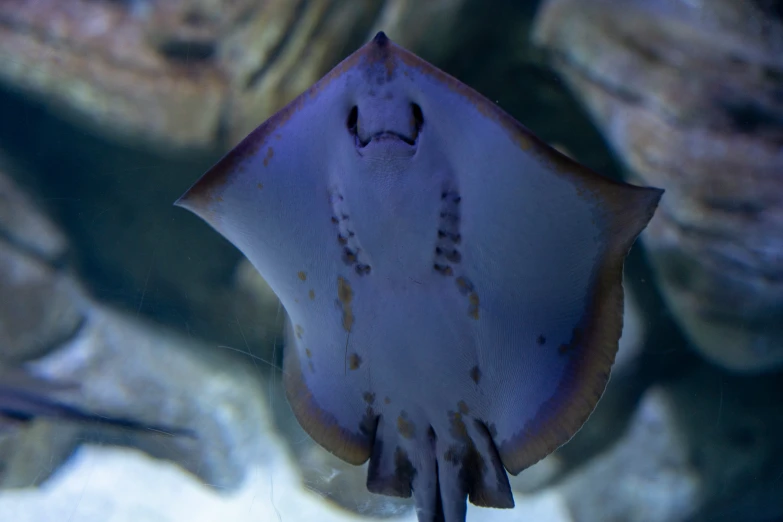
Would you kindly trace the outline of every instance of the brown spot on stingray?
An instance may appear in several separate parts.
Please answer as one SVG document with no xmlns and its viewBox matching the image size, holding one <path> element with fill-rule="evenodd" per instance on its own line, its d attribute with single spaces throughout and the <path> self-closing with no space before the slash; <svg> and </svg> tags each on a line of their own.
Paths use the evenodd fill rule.
<svg viewBox="0 0 783 522">
<path fill-rule="evenodd" d="M 301 340 L 304 332 L 304 330 L 302 326 L 297 324 L 296 326 L 295 324 L 295 331 L 296 337 Z"/>
<path fill-rule="evenodd" d="M 481 376 L 481 372 L 478 366 L 475 366 L 471 369 L 470 374 L 470 378 L 477 384 L 479 383 Z"/>
<path fill-rule="evenodd" d="M 460 482 L 464 484 L 468 484 L 470 489 L 468 493 L 471 503 L 481 506 L 493 505 L 492 503 L 493 497 L 482 487 L 475 488 L 475 485 L 480 485 L 484 483 L 484 476 L 487 472 L 489 467 L 483 456 L 478 450 L 472 440 L 462 449 L 461 462 L 462 466 L 459 473 Z M 502 484 L 503 480 L 497 483 Z"/>
<path fill-rule="evenodd" d="M 345 246 L 342 259 L 347 265 L 351 265 L 357 261 L 357 254 L 349 248 Z"/>
<path fill-rule="evenodd" d="M 406 498 L 410 497 L 412 493 L 412 482 L 416 472 L 404 449 L 398 446 L 393 454 L 392 471 L 382 467 L 386 450 L 383 438 L 377 436 L 374 441 L 367 473 L 367 489 L 373 493 Z"/>
<path fill-rule="evenodd" d="M 546 342 L 546 339 L 544 335 L 539 335 L 536 341 L 539 346 L 543 346 Z"/>
<path fill-rule="evenodd" d="M 498 432 L 495 423 L 490 423 L 487 428 L 489 433 L 493 439 L 497 437 Z"/>
<path fill-rule="evenodd" d="M 436 264 L 432 265 L 435 270 L 443 275 L 448 276 L 452 276 L 453 274 L 453 270 L 451 266 L 445 265 L 441 265 L 436 263 Z"/>
<path fill-rule="evenodd" d="M 384 398 L 384 403 L 387 405 L 391 403 L 391 401 L 390 396 L 389 398 L 388 396 Z"/>
<path fill-rule="evenodd" d="M 453 438 L 463 441 L 469 438 L 466 425 L 465 425 L 462 414 L 458 412 L 450 411 L 449 414 L 451 427 L 450 432 Z"/>
<path fill-rule="evenodd" d="M 369 438 L 373 438 L 377 429 L 378 418 L 375 413 L 371 405 L 368 405 L 365 411 L 365 413 L 359 425 L 359 431 L 364 435 Z"/>
<path fill-rule="evenodd" d="M 456 466 L 460 464 L 460 451 L 459 447 L 455 445 L 451 445 L 448 450 L 444 454 L 444 459 L 449 462 Z"/>
<path fill-rule="evenodd" d="M 406 451 L 402 448 L 398 446 L 395 451 L 394 460 L 395 458 L 395 476 L 396 482 L 406 485 L 408 490 L 410 490 L 410 486 L 416 474 L 416 471 L 408 456 Z"/>
<path fill-rule="evenodd" d="M 464 400 L 460 400 L 457 405 L 458 407 L 459 412 L 464 415 L 469 413 L 469 408 Z"/>
<path fill-rule="evenodd" d="M 356 353 L 352 353 L 349 357 L 348 362 L 348 368 L 351 370 L 357 370 L 360 366 L 362 361 L 361 357 L 357 354 Z"/>
<path fill-rule="evenodd" d="M 403 438 L 410 439 L 415 436 L 415 427 L 414 423 L 408 420 L 406 411 L 401 411 L 401 412 L 397 419 L 397 425 L 398 431 Z"/>
<path fill-rule="evenodd" d="M 479 318 L 479 299 L 478 294 L 474 292 L 469 295 L 469 300 L 470 304 L 469 313 L 470 317 L 476 320 L 480 319 Z"/>
<path fill-rule="evenodd" d="M 263 187 L 263 183 L 257 183 L 257 187 L 259 190 L 263 190 L 264 186 Z"/>
<path fill-rule="evenodd" d="M 267 150 L 266 154 L 263 160 L 263 165 L 266 167 L 269 163 L 274 154 L 274 150 L 270 145 Z"/>
<path fill-rule="evenodd" d="M 464 276 L 459 276 L 456 280 L 457 287 L 461 294 L 466 295 L 469 293 L 473 292 L 474 288 L 471 282 Z"/>
<path fill-rule="evenodd" d="M 307 277 L 306 274 L 307 273 L 303 271 L 299 271 L 297 274 L 298 278 L 302 281 L 305 281 Z"/>
<path fill-rule="evenodd" d="M 312 357 L 312 353 L 310 349 L 308 348 L 306 348 L 305 351 L 306 356 L 308 359 Z"/>
<path fill-rule="evenodd" d="M 363 400 L 369 405 L 370 405 L 374 404 L 375 398 L 375 393 L 372 393 L 368 391 L 363 393 Z"/>
<path fill-rule="evenodd" d="M 507 484 L 507 478 L 499 457 L 495 455 L 494 461 L 487 462 L 484 455 L 479 451 L 469 433 L 463 415 L 457 412 L 450 411 L 449 415 L 451 424 L 450 433 L 455 441 L 444 454 L 444 459 L 459 468 L 459 481 L 473 504 L 488 507 L 513 507 L 513 499 L 510 490 L 504 491 L 501 485 L 501 490 L 488 490 L 484 486 L 486 482 L 484 478 L 491 466 L 495 469 L 497 485 Z M 488 436 L 489 432 L 483 424 L 474 420 L 474 427 Z M 494 452 L 494 444 L 489 440 L 490 452 Z"/>
<path fill-rule="evenodd" d="M 315 293 L 313 289 L 310 289 L 308 293 L 310 299 L 313 300 L 315 299 Z"/>
<path fill-rule="evenodd" d="M 354 321 L 354 317 L 351 304 L 353 299 L 353 292 L 349 282 L 345 278 L 338 276 L 338 300 L 342 309 L 343 315 L 343 327 L 345 331 L 350 332 Z"/>
</svg>

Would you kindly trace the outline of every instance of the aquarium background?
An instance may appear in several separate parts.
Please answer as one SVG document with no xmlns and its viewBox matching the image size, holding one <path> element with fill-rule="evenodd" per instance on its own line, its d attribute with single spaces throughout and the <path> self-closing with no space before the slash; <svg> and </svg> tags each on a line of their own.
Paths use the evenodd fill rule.
<svg viewBox="0 0 783 522">
<path fill-rule="evenodd" d="M 514 510 L 468 509 L 469 521 L 783 521 L 783 2 L 772 0 L 495 0 L 362 1 L 344 0 L 3 0 L 0 4 L 0 414 L 0 521 L 282 521 L 415 520 L 411 502 L 367 493 L 365 468 L 346 465 L 316 445 L 299 427 L 283 396 L 280 371 L 285 313 L 266 284 L 232 246 L 194 216 L 171 205 L 219 156 L 379 31 L 484 94 L 557 149 L 606 176 L 666 189 L 660 208 L 627 260 L 625 329 L 609 386 L 593 416 L 573 440 L 511 481 L 517 506 Z M 28 410 L 2 410 L 2 398 L 21 381 Z"/>
</svg>

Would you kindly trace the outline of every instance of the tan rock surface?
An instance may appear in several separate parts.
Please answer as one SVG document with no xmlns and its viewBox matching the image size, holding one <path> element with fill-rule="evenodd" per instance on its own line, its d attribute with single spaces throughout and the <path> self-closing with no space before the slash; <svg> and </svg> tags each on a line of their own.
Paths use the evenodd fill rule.
<svg viewBox="0 0 783 522">
<path fill-rule="evenodd" d="M 727 0 L 705 2 L 618 0 L 550 0 L 539 12 L 535 39 L 552 52 L 555 65 L 584 104 L 636 181 L 667 189 L 661 207 L 642 238 L 652 257 L 666 299 L 694 346 L 708 359 L 736 371 L 768 370 L 783 365 L 783 22 L 771 12 L 761 12 L 761 3 Z"/>
<path fill-rule="evenodd" d="M 456 10 L 464 0 L 439 0 L 422 4 L 406 1 L 365 2 L 285 0 L 154 0 L 100 1 L 86 0 L 8 0 L 0 3 L 0 82 L 33 97 L 77 123 L 126 142 L 165 151 L 187 148 L 226 149 L 315 81 L 366 38 L 376 21 L 391 27 L 409 45 L 416 45 L 428 36 L 427 30 L 436 27 L 445 35 Z"/>
</svg>

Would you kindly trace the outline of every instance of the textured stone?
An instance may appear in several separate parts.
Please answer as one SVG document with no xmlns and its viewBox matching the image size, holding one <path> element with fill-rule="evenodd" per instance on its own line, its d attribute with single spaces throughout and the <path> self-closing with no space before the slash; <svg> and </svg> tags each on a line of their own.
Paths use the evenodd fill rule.
<svg viewBox="0 0 783 522">
<path fill-rule="evenodd" d="M 147 139 L 152 143 L 175 145 L 203 145 L 211 142 L 218 126 L 225 95 L 225 83 L 217 69 L 203 66 L 211 57 L 212 38 L 225 20 L 237 15 L 231 8 L 217 21 L 207 19 L 207 28 L 200 27 L 204 17 L 199 11 L 197 3 L 185 0 L 101 2 L 86 0 L 12 0 L 0 3 L 0 79 L 18 90 L 33 94 L 57 111 L 97 130 L 128 138 Z"/>
<path fill-rule="evenodd" d="M 368 522 L 390 520 L 383 512 L 359 515 L 344 511 L 326 502 L 302 485 L 279 440 L 268 438 L 262 442 L 273 451 L 266 462 L 252 466 L 247 480 L 239 490 L 231 494 L 216 492 L 169 463 L 157 461 L 133 450 L 87 446 L 80 449 L 69 464 L 39 489 L 0 492 L 0 514 L 16 522 L 48 522 L 61 519 L 65 512 L 71 522 L 126 522 L 147 521 L 164 522 L 229 520 L 233 522 L 279 521 L 288 522 L 309 521 L 330 522 L 344 521 Z M 550 493 L 520 499 L 514 510 L 491 510 L 469 506 L 467 519 L 476 522 L 508 522 L 522 520 L 538 520 L 550 522 L 572 522 L 560 496 Z M 402 522 L 415 522 L 415 513 L 409 512 L 403 516 L 392 519 Z"/>
<path fill-rule="evenodd" d="M 625 434 L 612 448 L 569 476 L 556 490 L 564 496 L 575 519 L 587 521 L 618 522 L 671 522 L 697 520 L 733 520 L 754 521 L 771 520 L 783 514 L 783 484 L 778 479 L 783 460 L 783 450 L 779 444 L 783 431 L 783 422 L 777 413 L 777 399 L 782 393 L 779 377 L 754 378 L 729 376 L 707 366 L 670 383 L 654 387 L 646 392 Z"/>
<path fill-rule="evenodd" d="M 707 358 L 730 369 L 742 371 L 768 370 L 783 365 L 783 198 L 783 71 L 783 25 L 779 14 L 764 3 L 729 0 L 686 2 L 678 0 L 602 0 L 595 2 L 552 0 L 544 4 L 537 21 L 535 40 L 550 50 L 554 63 L 591 114 L 635 180 L 667 189 L 659 210 L 642 237 L 658 276 L 666 300 L 694 346 Z"/>
<path fill-rule="evenodd" d="M 104 1 L 83 0 L 10 0 L 0 3 L 0 81 L 32 96 L 80 125 L 124 141 L 167 152 L 173 149 L 214 147 L 217 151 L 232 145 L 296 95 L 305 90 L 354 47 L 364 41 L 377 17 L 393 26 L 411 46 L 429 37 L 424 30 L 432 25 L 446 35 L 450 20 L 462 0 L 439 0 L 426 3 L 426 7 L 407 1 L 363 2 L 287 0 L 258 2 L 251 0 L 155 0 Z M 416 24 L 395 23 L 415 18 Z M 407 24 L 417 30 L 407 34 Z"/>
<path fill-rule="evenodd" d="M 172 464 L 159 461 L 133 450 L 92 446 L 86 446 L 77 451 L 72 461 L 40 488 L 0 492 L 0 511 L 5 519 L 20 522 L 44 522 L 61 519 L 65 513 L 72 522 L 126 522 L 147 521 L 164 522 L 229 520 L 233 522 L 279 520 L 286 522 L 374 520 L 350 514 L 329 506 L 300 486 L 295 468 L 291 466 L 279 441 L 271 437 L 258 442 L 279 451 L 271 453 L 269 461 L 255 465 L 241 489 L 229 495 L 216 492 Z"/>
<path fill-rule="evenodd" d="M 64 236 L 32 204 L 23 193 L 4 173 L 0 171 L 0 363 L 30 359 L 41 355 L 73 335 L 83 320 L 83 311 L 74 297 L 74 285 L 72 280 L 56 268 L 56 263 L 64 256 L 67 246 Z"/>
<path fill-rule="evenodd" d="M 259 376 L 252 374 L 247 366 L 224 354 L 181 335 L 93 303 L 87 320 L 76 337 L 46 356 L 26 365 L 38 376 L 56 382 L 60 381 L 79 382 L 78 390 L 65 390 L 56 394 L 59 401 L 76 405 L 84 410 L 156 425 L 166 425 L 193 431 L 197 437 L 167 437 L 155 432 L 132 431 L 80 424 L 72 440 L 95 439 L 137 447 L 152 455 L 176 462 L 211 485 L 222 488 L 235 488 L 242 482 L 249 465 L 268 459 L 270 449 L 258 443 L 274 429 L 265 404 L 265 397 Z M 33 442 L 21 432 L 18 438 L 19 445 L 35 444 L 39 452 L 46 454 L 49 448 L 63 442 L 42 437 Z M 52 430 L 51 437 L 58 439 L 65 435 L 57 430 Z M 47 472 L 35 476 L 37 482 L 46 478 Z M 18 451 L 10 454 L 11 461 L 24 452 Z M 54 471 L 58 463 L 53 462 L 48 472 Z"/>
<path fill-rule="evenodd" d="M 71 337 L 83 320 L 83 311 L 74 300 L 73 281 L 32 256 L 24 255 L 0 239 L 0 361 L 20 361 L 39 356 Z"/>
<path fill-rule="evenodd" d="M 59 232 L 7 177 L 0 177 L 0 292 L 0 378 L 5 378 L 4 385 L 14 389 L 13 372 L 19 364 L 42 380 L 29 384 L 43 399 L 76 407 L 81 411 L 153 425 L 187 429 L 198 434 L 195 439 L 183 436 L 167 437 L 157 432 L 114 428 L 98 423 L 64 421 L 52 418 L 15 425 L 0 420 L 0 487 L 15 487 L 39 484 L 55 471 L 82 442 L 89 440 L 134 446 L 160 458 L 174 461 L 215 487 L 234 488 L 244 479 L 248 466 L 269 457 L 268 449 L 257 442 L 274 429 L 265 408 L 261 377 L 250 364 L 182 335 L 97 303 L 88 295 L 63 258 L 67 243 Z M 56 383 L 73 383 L 63 387 Z"/>
<path fill-rule="evenodd" d="M 65 254 L 68 246 L 65 238 L 59 229 L 52 224 L 29 199 L 27 195 L 7 176 L 2 162 L 0 162 L 0 238 L 6 242 L 11 243 L 17 248 L 51 263 L 57 263 Z"/>
<path fill-rule="evenodd" d="M 703 498 L 702 485 L 698 475 L 689 463 L 686 449 L 672 417 L 671 406 L 666 396 L 652 390 L 641 403 L 626 435 L 612 450 L 594 459 L 583 469 L 574 473 L 561 486 L 570 508 L 577 520 L 611 522 L 673 522 L 687 520 L 696 510 Z"/>
<path fill-rule="evenodd" d="M 374 494 L 368 491 L 366 487 L 367 475 L 367 464 L 360 466 L 353 466 L 342 461 L 319 446 L 313 445 L 298 458 L 298 465 L 301 469 L 303 485 L 311 490 L 318 493 L 333 503 L 351 511 L 368 516 L 398 517 L 413 512 L 413 498 L 407 498 L 403 499 Z"/>
</svg>

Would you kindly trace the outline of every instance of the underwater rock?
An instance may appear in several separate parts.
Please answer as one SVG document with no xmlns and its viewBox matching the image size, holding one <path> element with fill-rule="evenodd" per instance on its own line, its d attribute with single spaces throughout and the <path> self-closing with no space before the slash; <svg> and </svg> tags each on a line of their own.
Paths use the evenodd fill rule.
<svg viewBox="0 0 783 522">
<path fill-rule="evenodd" d="M 382 513 L 353 514 L 331 505 L 303 486 L 279 439 L 272 437 L 259 442 L 269 448 L 271 459 L 252 465 L 247 480 L 240 489 L 229 495 L 216 491 L 169 463 L 158 461 L 135 450 L 86 445 L 77 452 L 72 460 L 40 488 L 0 492 L 0 511 L 6 519 L 18 522 L 48 522 L 62 519 L 63 513 L 68 513 L 72 520 L 80 522 L 126 522 L 149 521 L 161 522 L 206 521 L 254 522 L 263 521 L 302 522 L 379 522 L 383 521 L 416 522 L 416 515 L 412 512 L 392 519 Z M 519 499 L 515 510 L 482 510 L 471 505 L 468 510 L 468 520 L 486 522 L 513 522 L 521 520 L 537 520 L 549 522 L 573 522 L 560 495 L 549 493 Z"/>
<path fill-rule="evenodd" d="M 555 66 L 585 105 L 632 176 L 667 190 L 659 210 L 642 236 L 669 307 L 694 346 L 708 359 L 734 371 L 765 371 L 783 365 L 783 184 L 783 20 L 769 3 L 726 0 L 706 2 L 619 0 L 550 0 L 543 5 L 537 20 L 535 40 L 550 51 Z"/>
<path fill-rule="evenodd" d="M 516 494 L 528 494 L 536 492 L 545 488 L 561 477 L 566 470 L 566 466 L 563 460 L 556 451 L 525 470 L 521 473 L 515 476 L 509 476 L 509 482 L 513 492 Z"/>
<path fill-rule="evenodd" d="M 57 227 L 37 209 L 30 199 L 7 174 L 13 167 L 2 161 L 2 151 L 0 151 L 0 236 L 5 242 L 13 244 L 15 248 L 22 250 L 51 264 L 57 264 L 65 254 L 68 247 L 65 237 Z"/>
<path fill-rule="evenodd" d="M 0 361 L 15 362 L 40 356 L 74 334 L 83 320 L 82 312 L 73 300 L 73 281 L 33 256 L 26 255 L 0 240 Z"/>
<path fill-rule="evenodd" d="M 172 460 L 216 487 L 234 488 L 243 480 L 248 466 L 270 457 L 262 441 L 275 428 L 267 410 L 259 376 L 249 372 L 252 367 L 194 340 L 97 303 L 87 294 L 64 259 L 67 243 L 61 232 L 32 205 L 29 198 L 6 176 L 0 173 L 0 370 L 24 364 L 26 369 L 53 383 L 79 383 L 75 386 L 39 390 L 60 404 L 71 405 L 84 412 L 137 421 L 142 424 L 183 428 L 196 432 L 196 437 L 169 436 L 150 430 L 112 428 L 101 422 L 76 422 L 51 419 L 36 420 L 17 426 L 0 422 L 0 487 L 34 486 L 44 480 L 65 461 L 73 450 L 86 440 L 134 446 L 160 458 Z"/>
<path fill-rule="evenodd" d="M 446 58 L 465 35 L 458 26 L 465 16 L 469 16 L 465 8 L 484 3 L 479 0 L 439 0 L 424 2 L 417 0 L 386 0 L 375 19 L 372 28 L 365 33 L 370 36 L 382 31 L 402 47 L 415 50 L 421 56 L 434 63 Z M 485 11 L 486 18 L 491 20 L 496 14 Z"/>
<path fill-rule="evenodd" d="M 170 436 L 151 430 L 109 428 L 98 424 L 77 423 L 74 431 L 49 430 L 32 439 L 22 427 L 16 438 L 16 449 L 5 456 L 7 469 L 15 469 L 24 476 L 4 477 L 5 484 L 38 484 L 58 468 L 61 462 L 50 462 L 45 470 L 18 461 L 19 457 L 33 452 L 50 457 L 51 448 L 62 447 L 65 438 L 75 443 L 89 440 L 138 448 L 154 456 L 175 462 L 210 485 L 223 489 L 236 488 L 244 479 L 249 466 L 270 458 L 269 449 L 261 442 L 275 429 L 265 404 L 265 395 L 259 378 L 250 373 L 247 366 L 194 340 L 93 303 L 77 336 L 46 356 L 25 365 L 37 375 L 51 381 L 80 382 L 78 390 L 66 390 L 57 394 L 58 400 L 90 412 L 99 412 L 108 416 L 131 419 L 148 425 L 166 425 L 194 432 L 194 437 Z"/>
<path fill-rule="evenodd" d="M 58 261 L 64 256 L 67 246 L 65 239 L 58 229 L 36 209 L 29 199 L 4 172 L 0 171 L 0 363 L 17 362 L 42 355 L 73 334 L 78 328 L 83 319 L 83 312 L 73 300 L 73 284 L 70 278 L 57 268 Z"/>
<path fill-rule="evenodd" d="M 13 0 L 0 3 L 0 83 L 32 97 L 80 125 L 122 141 L 169 152 L 173 148 L 213 147 L 219 149 L 244 137 L 252 128 L 314 82 L 343 56 L 344 50 L 365 39 L 374 20 L 410 20 L 416 12 L 417 28 L 426 28 L 434 20 L 437 27 L 445 27 L 446 14 L 461 1 L 440 0 L 427 3 L 427 10 L 402 0 L 379 2 L 309 1 L 301 0 L 262 2 L 251 0 L 137 0 L 102 2 L 87 0 Z M 420 31 L 410 41 L 428 36 Z M 404 32 L 407 24 L 395 25 Z"/>
<path fill-rule="evenodd" d="M 219 70 L 213 66 L 214 40 L 221 28 L 241 16 L 252 2 L 248 0 L 205 3 L 182 0 L 151 1 L 147 0 L 100 2 L 85 0 L 14 0 L 0 3 L 0 80 L 14 90 L 32 95 L 55 111 L 97 131 L 134 140 L 144 139 L 161 146 L 204 145 L 213 141 L 225 101 L 225 82 Z"/>
<path fill-rule="evenodd" d="M 703 494 L 698 474 L 690 464 L 679 433 L 673 422 L 670 398 L 662 391 L 654 389 L 649 391 L 639 407 L 627 433 L 614 448 L 590 462 L 587 466 L 568 477 L 560 487 L 576 520 L 612 522 L 673 522 L 686 520 L 694 514 Z"/>
<path fill-rule="evenodd" d="M 570 510 L 577 520 L 666 522 L 697 520 L 735 520 L 752 521 L 771 520 L 783 514 L 783 483 L 778 479 L 783 463 L 783 450 L 778 442 L 783 435 L 783 421 L 777 411 L 776 399 L 782 392 L 778 377 L 740 377 L 729 375 L 710 367 L 704 367 L 671 383 L 654 386 L 646 392 L 626 432 L 614 447 L 565 479 L 556 489 L 565 497 Z"/>
<path fill-rule="evenodd" d="M 307 489 L 318 493 L 325 499 L 347 510 L 367 516 L 397 517 L 413 513 L 414 506 L 412 498 L 398 498 L 375 494 L 368 491 L 366 486 L 368 465 L 354 466 L 346 463 L 317 445 L 313 445 L 296 460 L 301 471 L 303 484 Z"/>
<path fill-rule="evenodd" d="M 0 2 L 0 80 L 18 90 L 30 93 L 59 112 L 102 133 L 107 131 L 119 138 L 160 148 L 213 146 L 222 137 L 235 138 L 248 132 L 244 118 L 257 119 L 264 102 L 276 106 L 297 93 L 300 81 L 310 84 L 333 61 L 351 30 L 367 13 L 366 3 L 285 1 L 281 2 L 256 2 L 252 0 L 218 0 L 207 2 L 192 0 L 97 2 L 86 0 L 40 0 Z"/>
<path fill-rule="evenodd" d="M 254 465 L 241 489 L 229 495 L 216 491 L 170 463 L 159 461 L 135 450 L 87 445 L 78 450 L 73 459 L 40 488 L 0 492 L 0 511 L 5 519 L 20 522 L 46 522 L 62 519 L 64 513 L 69 513 L 73 520 L 81 522 L 103 522 L 109 520 L 118 522 L 154 521 L 158 522 L 211 521 L 253 522 L 260 521 L 306 522 L 315 521 L 332 522 L 381 520 L 356 516 L 330 506 L 301 486 L 295 469 L 288 460 L 281 442 L 273 437 L 257 441 L 270 449 L 270 460 Z"/>
<path fill-rule="evenodd" d="M 643 348 L 646 335 L 646 326 L 643 313 L 634 290 L 628 283 L 626 275 L 624 279 L 624 303 L 623 328 L 614 365 L 612 371 L 615 376 L 628 371 L 637 359 Z"/>
</svg>

